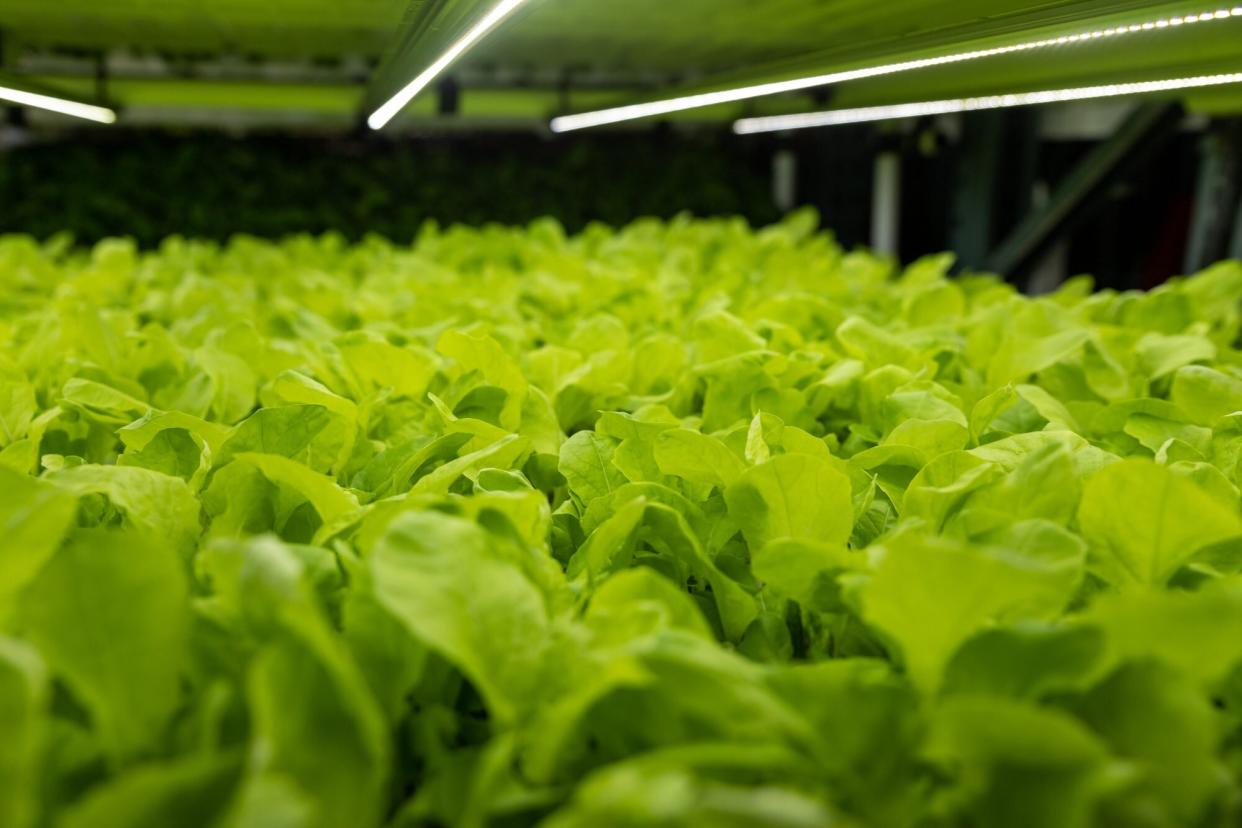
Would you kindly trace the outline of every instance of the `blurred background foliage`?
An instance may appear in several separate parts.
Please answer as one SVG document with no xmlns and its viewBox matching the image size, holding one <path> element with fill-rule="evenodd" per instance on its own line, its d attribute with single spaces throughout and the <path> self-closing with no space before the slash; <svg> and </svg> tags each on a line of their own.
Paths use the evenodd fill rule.
<svg viewBox="0 0 1242 828">
<path fill-rule="evenodd" d="M 521 135 L 430 136 L 413 141 L 386 141 L 368 137 L 292 137 L 258 133 L 241 138 L 212 133 L 112 132 L 79 136 L 78 140 L 26 145 L 0 157 L 0 232 L 22 232 L 45 238 L 66 230 L 82 245 L 113 235 L 129 235 L 148 248 L 170 234 L 219 240 L 240 232 L 269 237 L 336 230 L 353 240 L 371 232 L 399 241 L 412 238 L 423 221 L 433 218 L 442 223 L 524 223 L 540 216 L 553 215 L 572 231 L 596 220 L 619 225 L 639 216 L 668 217 L 683 211 L 700 216 L 740 215 L 759 225 L 779 217 L 770 197 L 768 158 L 714 135 L 675 136 L 649 132 L 560 141 Z"/>
</svg>

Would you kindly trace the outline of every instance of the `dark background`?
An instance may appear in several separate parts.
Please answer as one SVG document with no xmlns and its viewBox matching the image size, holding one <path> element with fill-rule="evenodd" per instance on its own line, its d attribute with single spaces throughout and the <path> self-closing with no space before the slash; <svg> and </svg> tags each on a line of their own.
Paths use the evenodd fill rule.
<svg viewBox="0 0 1242 828">
<path fill-rule="evenodd" d="M 662 126 L 564 139 L 528 132 L 483 132 L 388 138 L 370 133 L 334 136 L 108 130 L 55 133 L 0 153 L 0 230 L 46 238 L 66 230 L 82 246 L 110 236 L 131 236 L 146 248 L 173 234 L 221 240 L 240 232 L 270 237 L 335 230 L 354 240 L 372 232 L 402 242 L 413 239 L 423 221 L 522 224 L 544 215 L 556 216 L 571 232 L 594 220 L 619 226 L 641 216 L 741 216 L 758 226 L 781 217 L 772 197 L 772 161 L 776 152 L 792 152 L 797 158 L 797 204 L 813 205 L 846 248 L 870 241 L 872 173 L 877 153 L 897 152 L 902 166 L 900 258 L 907 262 L 927 253 L 953 249 L 963 270 L 986 270 L 989 255 L 1032 209 L 1035 189 L 1055 190 L 1099 143 L 1091 140 L 1041 140 L 1033 112 L 971 114 L 952 137 L 929 121 L 897 134 L 869 125 L 740 138 L 720 129 L 678 130 Z M 1062 276 L 1091 273 L 1107 288 L 1149 287 L 1184 270 L 1206 133 L 1202 130 L 1166 129 L 1137 149 L 1084 200 L 1045 247 L 1007 277 L 1022 285 L 1054 246 Z"/>
<path fill-rule="evenodd" d="M 620 225 L 640 216 L 669 217 L 685 210 L 697 215 L 740 215 L 759 225 L 780 218 L 770 196 L 769 161 L 759 148 L 715 135 L 678 136 L 660 131 L 554 141 L 527 133 L 388 140 L 378 136 L 320 138 L 256 133 L 239 139 L 216 133 L 158 133 L 117 131 L 83 133 L 51 142 L 28 145 L 0 155 L 0 232 L 22 232 L 44 237 L 67 230 L 83 245 L 111 235 L 129 235 L 148 248 L 170 234 L 221 240 L 237 232 L 274 237 L 301 232 L 337 231 L 354 240 L 372 232 L 399 241 L 412 240 L 422 222 L 520 224 L 544 215 L 557 216 L 571 232 L 594 220 Z"/>
</svg>

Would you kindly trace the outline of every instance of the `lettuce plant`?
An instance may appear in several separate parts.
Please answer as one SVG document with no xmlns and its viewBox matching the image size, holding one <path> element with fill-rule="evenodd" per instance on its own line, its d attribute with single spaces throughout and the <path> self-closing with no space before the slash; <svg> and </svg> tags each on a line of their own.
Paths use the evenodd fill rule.
<svg viewBox="0 0 1242 828">
<path fill-rule="evenodd" d="M 1242 266 L 1232 262 L 1144 293 L 1095 292 L 1086 278 L 1034 299 L 989 276 L 948 277 L 949 257 L 928 257 L 901 271 L 868 252 L 845 252 L 804 213 L 758 232 L 733 221 L 646 221 L 569 236 L 548 219 L 521 229 L 426 228 L 412 246 L 304 237 L 273 243 L 240 237 L 225 246 L 172 238 L 151 254 L 115 239 L 84 252 L 13 236 L 0 242 L 0 825 L 16 828 L 547 826 L 1032 826 L 1226 826 L 1242 821 L 1242 352 Z"/>
</svg>

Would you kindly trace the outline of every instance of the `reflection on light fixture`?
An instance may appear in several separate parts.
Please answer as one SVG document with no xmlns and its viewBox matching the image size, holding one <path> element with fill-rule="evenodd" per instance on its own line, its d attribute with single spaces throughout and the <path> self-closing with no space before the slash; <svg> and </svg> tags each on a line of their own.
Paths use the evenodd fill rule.
<svg viewBox="0 0 1242 828">
<path fill-rule="evenodd" d="M 1242 72 L 1155 81 L 1124 83 L 1046 91 L 870 107 L 742 119 L 735 122 L 734 131 L 739 134 L 749 134 L 966 112 L 973 111 L 1104 98 L 1242 83 Z"/>
<path fill-rule="evenodd" d="M 113 110 L 105 107 L 87 104 L 41 94 L 0 86 L 0 100 L 20 105 L 41 109 L 105 124 L 114 124 L 118 117 Z"/>
<path fill-rule="evenodd" d="M 914 60 L 741 87 L 722 91 L 696 94 L 659 101 L 631 105 L 554 118 L 550 124 L 552 131 L 560 133 L 693 109 L 797 91 L 860 79 L 881 76 L 1002 55 L 1179 26 L 1242 17 L 1242 6 L 1101 29 L 1073 35 L 1054 37 L 1007 46 L 970 51 L 944 56 Z"/>
<path fill-rule="evenodd" d="M 367 123 L 374 130 L 381 129 L 450 65 L 474 44 L 523 4 L 527 0 L 502 0 L 425 70 L 378 108 L 368 117 Z"/>
</svg>

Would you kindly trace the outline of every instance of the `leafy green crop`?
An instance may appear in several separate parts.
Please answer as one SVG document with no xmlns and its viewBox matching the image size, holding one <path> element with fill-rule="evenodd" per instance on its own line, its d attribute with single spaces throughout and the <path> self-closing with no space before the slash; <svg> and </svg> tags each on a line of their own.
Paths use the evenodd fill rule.
<svg viewBox="0 0 1242 828">
<path fill-rule="evenodd" d="M 948 257 L 928 258 L 897 274 L 883 258 L 842 250 L 801 213 L 759 232 L 732 221 L 642 221 L 616 232 L 597 226 L 571 239 L 551 220 L 520 229 L 427 230 L 412 248 L 302 237 L 275 244 L 240 238 L 224 247 L 172 238 L 150 255 L 117 240 L 80 253 L 14 236 L 0 240 L 0 825 L 10 828 L 541 826 L 1220 827 L 1242 821 L 1242 266 L 1232 262 L 1145 294 L 1095 293 L 1079 278 L 1049 297 L 1026 298 L 993 277 L 946 278 Z"/>
</svg>

